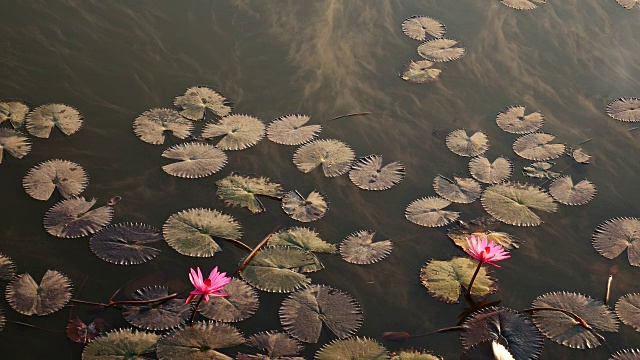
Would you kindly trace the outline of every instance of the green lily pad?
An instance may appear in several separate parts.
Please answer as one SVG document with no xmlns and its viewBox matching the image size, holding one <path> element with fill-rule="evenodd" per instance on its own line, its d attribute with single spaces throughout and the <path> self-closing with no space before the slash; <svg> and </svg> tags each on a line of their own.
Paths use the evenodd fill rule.
<svg viewBox="0 0 640 360">
<path fill-rule="evenodd" d="M 371 264 L 380 261 L 391 253 L 393 246 L 391 240 L 386 240 L 373 242 L 373 238 L 377 232 L 373 231 L 360 231 L 351 234 L 340 244 L 340 254 L 345 261 L 356 264 Z"/>
<path fill-rule="evenodd" d="M 620 255 L 628 248 L 628 259 L 630 264 L 634 266 L 640 266 L 640 219 L 636 218 L 616 218 L 605 221 L 598 226 L 592 236 L 592 245 L 600 254 L 607 258 L 612 259 Z"/>
<path fill-rule="evenodd" d="M 141 328 L 148 330 L 165 330 L 177 327 L 184 323 L 190 317 L 193 308 L 193 304 L 186 304 L 184 298 L 172 298 L 172 299 L 144 304 L 123 305 L 122 314 L 126 321 L 135 326 Z M 150 300 L 168 296 L 170 291 L 167 287 L 159 286 L 149 286 L 135 291 L 130 296 L 135 300 Z"/>
<path fill-rule="evenodd" d="M 615 311 L 619 319 L 624 323 L 628 325 L 633 327 L 635 330 L 640 332 L 640 294 L 635 293 L 633 294 L 628 294 L 620 298 L 617 302 L 615 306 Z"/>
<path fill-rule="evenodd" d="M 535 226 L 539 225 L 543 222 L 538 215 L 532 211 L 537 210 L 545 212 L 555 212 L 557 209 L 557 205 L 547 193 L 535 185 L 506 182 L 501 184 L 494 185 L 486 189 L 482 195 L 481 200 L 483 206 L 486 211 L 495 218 L 507 224 L 519 226 Z"/>
<path fill-rule="evenodd" d="M 82 356 L 82 360 L 125 360 L 148 359 L 155 349 L 157 343 L 161 336 L 156 334 L 142 331 L 138 331 L 131 329 L 117 329 L 109 332 L 96 338 L 85 347 Z"/>
<path fill-rule="evenodd" d="M 232 278 L 230 282 L 220 291 L 228 296 L 214 296 L 209 298 L 209 302 L 203 302 L 199 308 L 200 313 L 209 319 L 224 322 L 237 322 L 249 318 L 257 311 L 259 304 L 259 300 L 257 292 L 245 282 L 240 279 Z"/>
<path fill-rule="evenodd" d="M 326 177 L 334 177 L 342 175 L 349 171 L 351 165 L 355 158 L 355 152 L 346 144 L 337 140 L 327 140 L 323 139 L 314 141 L 304 145 L 297 149 L 293 156 L 293 161 L 300 171 L 307 173 L 319 166 L 322 165 L 323 172 Z"/>
<path fill-rule="evenodd" d="M 282 186 L 278 183 L 272 181 L 268 178 L 264 177 L 256 177 L 244 176 L 232 174 L 216 182 L 217 188 L 217 195 L 228 206 L 248 208 L 253 214 L 265 211 L 264 206 L 256 196 L 264 196 L 278 199 L 282 197 Z"/>
<path fill-rule="evenodd" d="M 433 296 L 448 303 L 457 302 L 461 294 L 461 286 L 467 288 L 472 277 L 477 267 L 477 261 L 466 258 L 455 257 L 450 260 L 445 261 L 433 260 L 429 261 L 421 270 L 420 278 L 422 285 L 426 287 Z M 471 291 L 473 295 L 482 296 L 496 291 L 495 281 L 490 277 L 485 267 L 481 267 L 475 280 Z"/>
<path fill-rule="evenodd" d="M 278 359 L 276 360 L 299 359 L 301 360 L 305 358 L 295 356 L 304 349 L 303 348 L 299 341 L 282 332 L 271 331 L 263 332 L 253 335 L 247 339 L 246 344 L 247 345 L 258 348 L 268 353 L 268 357 L 265 359 Z"/>
<path fill-rule="evenodd" d="M 305 227 L 292 227 L 290 228 L 282 229 L 272 235 L 269 239 L 267 244 L 274 246 L 288 246 L 298 248 L 305 251 L 332 254 L 336 252 L 336 246 L 321 239 L 316 231 Z"/>
<path fill-rule="evenodd" d="M 211 145 L 198 142 L 190 142 L 192 143 L 177 144 L 165 150 L 161 156 L 165 158 L 178 160 L 178 161 L 161 167 L 167 173 L 173 176 L 185 178 L 199 178 L 208 176 L 221 170 L 227 163 L 227 155 L 221 150 Z"/>
<path fill-rule="evenodd" d="M 391 356 L 391 360 L 443 360 L 443 358 L 435 355 L 427 351 L 423 350 L 411 349 L 403 350 L 395 353 Z"/>
<path fill-rule="evenodd" d="M 359 360 L 374 360 L 389 359 L 389 352 L 384 347 L 374 340 L 366 338 L 353 337 L 355 338 L 340 340 L 334 340 L 328 344 L 326 344 L 316 353 L 315 358 L 317 360 L 340 360 L 344 359 Z"/>
<path fill-rule="evenodd" d="M 243 336 L 235 327 L 223 323 L 205 322 L 197 322 L 190 326 L 175 330 L 165 336 L 158 342 L 157 351 L 158 360 L 188 359 L 191 360 L 233 360 L 230 356 L 226 355 L 218 350 L 243 344 L 245 340 Z"/>
<path fill-rule="evenodd" d="M 480 197 L 482 190 L 482 186 L 475 180 L 471 178 L 461 178 L 454 176 L 454 180 L 452 181 L 440 175 L 439 175 L 433 179 L 433 187 L 436 193 L 449 201 L 457 203 L 471 203 Z"/>
<path fill-rule="evenodd" d="M 432 227 L 437 227 L 444 226 L 458 219 L 460 213 L 452 211 L 442 210 L 443 209 L 451 204 L 451 201 L 438 197 L 425 197 L 414 201 L 408 205 L 405 211 L 405 217 L 410 221 L 421 226 Z"/>
<path fill-rule="evenodd" d="M 544 161 L 557 158 L 565 153 L 566 148 L 564 144 L 549 143 L 555 139 L 555 135 L 544 133 L 531 133 L 520 137 L 514 142 L 513 147 L 514 152 L 523 158 L 536 161 Z"/>
<path fill-rule="evenodd" d="M 222 150 L 242 150 L 253 146 L 259 142 L 265 135 L 265 126 L 260 120 L 252 116 L 246 115 L 233 114 L 224 117 L 215 122 L 210 122 L 203 128 L 202 133 L 203 138 L 208 139 L 212 139 L 217 137 L 221 137 L 216 147 Z"/>
</svg>

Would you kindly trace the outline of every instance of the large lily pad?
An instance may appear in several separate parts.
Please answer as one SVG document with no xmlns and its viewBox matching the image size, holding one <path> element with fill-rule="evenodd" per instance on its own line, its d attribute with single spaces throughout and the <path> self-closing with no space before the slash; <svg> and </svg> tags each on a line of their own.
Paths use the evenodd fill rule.
<svg viewBox="0 0 640 360">
<path fill-rule="evenodd" d="M 418 47 L 418 54 L 429 61 L 442 62 L 446 62 L 458 59 L 465 55 L 465 48 L 455 46 L 458 45 L 458 41 L 449 39 L 442 38 L 440 39 L 435 39 L 425 42 Z"/>
<path fill-rule="evenodd" d="M 110 223 L 113 217 L 114 212 L 111 206 L 104 206 L 91 210 L 97 201 L 94 197 L 88 201 L 81 197 L 76 197 L 59 202 L 46 212 L 44 219 L 44 228 L 51 235 L 63 238 L 76 238 L 86 236 L 94 233 Z"/>
<path fill-rule="evenodd" d="M 286 360 L 303 360 L 303 357 L 295 357 L 303 348 L 298 340 L 292 338 L 283 332 L 268 331 L 253 335 L 246 340 L 246 345 L 258 348 L 267 352 L 268 356 L 265 360 L 269 359 Z"/>
<path fill-rule="evenodd" d="M 199 308 L 200 313 L 209 319 L 224 322 L 237 322 L 248 318 L 256 312 L 259 305 L 259 300 L 257 292 L 245 282 L 240 279 L 232 278 L 230 282 L 220 291 L 228 296 L 218 296 L 210 297 L 209 302 L 201 304 Z"/>
<path fill-rule="evenodd" d="M 6 128 L 0 128 L 0 163 L 2 162 L 4 151 L 8 152 L 11 156 L 15 158 L 20 159 L 27 155 L 31 149 L 31 145 L 27 137 L 16 131 L 12 129 Z"/>
<path fill-rule="evenodd" d="M 628 248 L 628 259 L 631 265 L 636 266 L 640 266 L 640 219 L 634 218 L 614 218 L 604 222 L 597 227 L 592 237 L 592 244 L 597 251 L 606 258 L 612 259 L 620 255 Z"/>
<path fill-rule="evenodd" d="M 227 155 L 221 150 L 209 144 L 197 142 L 174 145 L 163 152 L 162 157 L 179 160 L 179 161 L 171 164 L 165 165 L 162 168 L 165 172 L 171 175 L 184 178 L 199 178 L 208 176 L 221 170 L 227 162 Z"/>
<path fill-rule="evenodd" d="M 260 120 L 252 116 L 234 114 L 223 117 L 217 122 L 208 123 L 202 130 L 202 136 L 206 139 L 210 139 L 218 137 L 222 137 L 215 147 L 224 150 L 242 150 L 255 145 L 265 136 L 265 126 Z"/>
<path fill-rule="evenodd" d="M 402 351 L 392 353 L 391 360 L 443 360 L 443 358 L 435 355 L 430 352 L 425 350 L 412 349 L 400 350 Z"/>
<path fill-rule="evenodd" d="M 230 102 L 220 94 L 211 88 L 204 86 L 195 86 L 187 89 L 184 95 L 178 96 L 174 99 L 174 105 L 181 108 L 180 114 L 187 119 L 196 120 L 202 120 L 207 109 L 217 116 L 222 117 L 228 115 L 232 109 Z"/>
<path fill-rule="evenodd" d="M 479 156 L 471 159 L 469 163 L 469 171 L 474 178 L 480 182 L 494 184 L 499 183 L 509 178 L 512 173 L 512 165 L 509 160 L 501 156 L 492 162 L 490 162 L 485 156 Z"/>
<path fill-rule="evenodd" d="M 640 121 L 640 99 L 631 97 L 627 97 L 625 98 L 621 98 L 611 102 L 607 105 L 606 112 L 609 116 L 617 120 L 627 122 L 636 122 Z M 632 0 L 625 0 L 630 6 Z"/>
<path fill-rule="evenodd" d="M 437 227 L 444 226 L 458 219 L 460 213 L 452 211 L 442 210 L 443 209 L 452 203 L 448 200 L 437 197 L 425 197 L 414 201 L 408 205 L 405 211 L 405 217 L 410 221 L 421 226 L 432 227 Z"/>
<path fill-rule="evenodd" d="M 13 309 L 22 314 L 31 316 L 32 315 L 44 316 L 55 312 L 61 309 L 68 303 L 71 298 L 71 293 L 72 287 L 71 282 L 66 276 L 59 272 L 54 270 L 47 270 L 39 284 L 27 273 L 17 276 L 7 285 L 5 294 L 7 301 Z"/>
<path fill-rule="evenodd" d="M 436 64 L 434 62 L 427 60 L 413 60 L 408 62 L 404 65 L 402 70 L 400 76 L 403 80 L 408 81 L 414 83 L 427 83 L 436 80 L 439 76 L 441 74 L 442 70 L 432 67 Z"/>
<path fill-rule="evenodd" d="M 374 340 L 366 338 L 352 337 L 354 338 L 339 340 L 335 340 L 325 345 L 316 353 L 315 358 L 317 360 L 340 360 L 344 359 L 363 360 L 374 360 L 387 359 L 389 356 L 388 351 L 384 347 Z"/>
<path fill-rule="evenodd" d="M 12 259 L 4 254 L 0 253 L 0 281 L 7 281 L 11 280 L 15 277 L 16 273 L 16 266 Z"/>
<path fill-rule="evenodd" d="M 482 190 L 481 184 L 471 178 L 464 178 L 454 177 L 453 181 L 450 180 L 440 175 L 434 178 L 433 185 L 434 189 L 437 194 L 450 201 L 458 203 L 471 203 L 480 197 Z"/>
<path fill-rule="evenodd" d="M 533 185 L 507 182 L 506 183 L 494 185 L 486 189 L 482 195 L 481 201 L 484 208 L 490 215 L 503 222 L 511 225 L 522 226 L 536 226 L 541 224 L 542 220 L 531 209 L 547 212 L 556 212 L 557 206 L 549 195 L 541 189 Z"/>
<path fill-rule="evenodd" d="M 161 251 L 148 245 L 162 240 L 162 236 L 159 230 L 147 225 L 142 224 L 122 223 L 123 224 L 111 225 L 104 228 L 91 237 L 89 243 L 91 251 L 104 261 L 122 265 L 131 265 L 144 263 L 156 257 Z"/>
<path fill-rule="evenodd" d="M 640 331 L 640 294 L 635 293 L 633 294 L 628 294 L 620 298 L 617 302 L 615 306 L 615 311 L 619 319 L 624 323 L 628 325 L 633 327 L 636 331 Z"/>
<path fill-rule="evenodd" d="M 264 206 L 256 196 L 260 195 L 272 198 L 282 198 L 282 186 L 278 183 L 272 181 L 268 178 L 264 177 L 256 177 L 244 176 L 232 174 L 216 182 L 217 188 L 217 195 L 224 201 L 227 206 L 237 206 L 247 208 L 253 213 L 259 213 L 265 211 Z"/>
<path fill-rule="evenodd" d="M 275 120 L 268 126 L 266 131 L 268 139 L 276 143 L 286 145 L 300 145 L 308 142 L 314 139 L 320 133 L 322 129 L 321 125 L 312 125 L 302 126 L 310 120 L 309 116 L 303 115 L 286 115 Z"/>
<path fill-rule="evenodd" d="M 555 139 L 555 135 L 544 133 L 532 133 L 530 134 L 524 135 L 517 139 L 516 140 L 513 145 L 513 149 L 516 154 L 526 159 L 540 161 L 555 159 L 565 153 L 565 144 L 555 144 L 549 143 Z"/>
<path fill-rule="evenodd" d="M 596 193 L 596 189 L 594 185 L 586 179 L 581 181 L 574 185 L 570 176 L 564 176 L 556 179 L 552 182 L 549 188 L 550 194 L 560 203 L 568 205 L 582 205 L 587 203 L 592 200 Z"/>
<path fill-rule="evenodd" d="M 88 177 L 84 169 L 79 165 L 73 162 L 65 160 L 54 159 L 46 161 L 37 165 L 29 170 L 23 179 L 22 183 L 25 190 L 32 198 L 39 200 L 48 200 L 56 189 L 66 199 L 79 195 L 86 187 L 88 183 Z"/>
<path fill-rule="evenodd" d="M 534 9 L 538 7 L 535 3 L 544 3 L 547 1 L 545 0 L 501 0 L 502 3 L 507 6 L 518 10 L 530 10 Z"/>
<path fill-rule="evenodd" d="M 206 322 L 197 322 L 190 326 L 175 330 L 165 336 L 158 342 L 157 351 L 158 360 L 188 359 L 191 360 L 231 360 L 233 359 L 218 350 L 243 344 L 245 340 L 242 334 L 234 327 L 230 325 L 222 323 Z"/>
<path fill-rule="evenodd" d="M 481 131 L 476 132 L 469 137 L 464 129 L 459 129 L 453 131 L 446 136 L 446 144 L 449 149 L 456 154 L 465 157 L 473 157 L 481 155 L 489 149 L 489 138 Z"/>
<path fill-rule="evenodd" d="M 522 172 L 525 176 L 533 178 L 541 178 L 554 179 L 561 175 L 560 173 L 554 172 L 550 170 L 555 164 L 551 162 L 533 162 L 530 166 L 524 167 Z"/>
<path fill-rule="evenodd" d="M 447 28 L 439 21 L 430 17 L 424 16 L 413 16 L 404 20 L 402 24 L 402 30 L 404 34 L 413 39 L 421 41 L 425 41 L 428 35 L 438 38 L 442 38 Z"/>
<path fill-rule="evenodd" d="M 180 139 L 185 139 L 190 135 L 193 129 L 193 122 L 184 118 L 175 110 L 163 108 L 155 108 L 144 112 L 133 121 L 133 129 L 135 133 L 142 141 L 156 145 L 165 143 L 165 134 L 170 131 L 176 137 Z"/>
<path fill-rule="evenodd" d="M 282 208 L 291 218 L 303 222 L 309 222 L 317 220 L 323 217 L 327 211 L 329 207 L 327 202 L 322 194 L 313 190 L 305 199 L 301 194 L 294 190 L 283 195 L 282 200 Z"/>
<path fill-rule="evenodd" d="M 461 294 L 460 287 L 468 287 L 470 281 L 477 267 L 477 262 L 468 258 L 461 258 L 455 257 L 450 260 L 445 261 L 431 260 L 421 269 L 420 278 L 422 285 L 426 287 L 433 296 L 448 303 L 457 302 Z M 472 294 L 478 296 L 483 296 L 496 290 L 495 282 L 488 274 L 486 267 L 482 267 L 478 273 L 473 285 Z"/>
<path fill-rule="evenodd" d="M 359 231 L 348 236 L 340 245 L 340 253 L 343 259 L 348 262 L 358 264 L 370 264 L 380 261 L 391 253 L 393 246 L 390 240 L 377 241 L 374 244 L 373 239 L 376 233 L 375 231 Z"/>
<path fill-rule="evenodd" d="M 182 211 L 174 214 L 170 216 L 163 226 L 163 237 L 172 248 L 184 255 L 196 257 L 211 257 L 217 252 L 222 251 L 218 243 L 214 240 L 215 237 L 232 240 L 237 240 L 241 238 L 242 234 L 240 225 L 232 216 L 224 214 L 216 210 L 200 208 L 195 208 Z"/>
<path fill-rule="evenodd" d="M 20 128 L 24 123 L 26 116 L 29 111 L 29 106 L 22 101 L 14 100 L 4 100 L 0 102 L 0 124 L 8 120 L 14 128 Z"/>
<path fill-rule="evenodd" d="M 292 227 L 290 228 L 282 229 L 271 236 L 268 241 L 268 245 L 277 246 L 277 245 L 294 247 L 309 252 L 327 253 L 332 254 L 336 252 L 336 246 L 321 239 L 316 231 L 305 227 Z"/>
<path fill-rule="evenodd" d="M 640 349 L 624 349 L 616 352 L 612 354 L 611 358 L 608 360 L 640 360 Z M 619 3 L 624 0 L 618 0 Z"/>
<path fill-rule="evenodd" d="M 353 150 L 346 144 L 337 140 L 329 140 L 321 139 L 304 145 L 297 149 L 293 156 L 293 161 L 300 171 L 307 173 L 319 166 L 322 165 L 323 172 L 326 177 L 334 177 L 342 175 L 350 169 L 351 165 L 355 158 Z"/>
<path fill-rule="evenodd" d="M 572 149 L 571 154 L 572 158 L 577 162 L 581 164 L 588 164 L 590 160 L 591 156 L 591 155 L 587 154 L 582 148 Z"/>
<path fill-rule="evenodd" d="M 122 314 L 126 321 L 135 326 L 141 328 L 148 330 L 165 330 L 180 326 L 192 313 L 193 304 L 186 304 L 185 299 L 173 298 L 167 300 L 143 304 L 124 305 L 122 309 Z M 135 300 L 150 300 L 168 296 L 170 291 L 167 287 L 159 286 L 149 286 L 135 291 L 130 296 Z"/>
<path fill-rule="evenodd" d="M 535 112 L 525 115 L 525 106 L 511 106 L 504 109 L 497 115 L 496 120 L 497 125 L 503 130 L 510 133 L 519 134 L 525 134 L 533 132 L 541 128 L 544 124 L 545 117 L 539 112 Z"/>
<path fill-rule="evenodd" d="M 370 155 L 359 160 L 353 165 L 349 175 L 351 181 L 357 186 L 362 189 L 369 190 L 385 190 L 390 188 L 404 179 L 405 170 L 404 165 L 398 161 L 390 163 L 383 167 L 383 161 L 382 156 L 376 155 Z"/>
<path fill-rule="evenodd" d="M 48 138 L 54 126 L 58 127 L 63 134 L 67 135 L 71 135 L 79 130 L 83 123 L 81 114 L 73 107 L 63 104 L 55 104 L 48 104 L 37 107 L 32 112 L 28 114 L 26 121 L 26 130 L 32 135 L 41 138 Z"/>
<path fill-rule="evenodd" d="M 82 356 L 82 360 L 123 360 L 146 359 L 155 349 L 157 343 L 161 336 L 156 334 L 142 331 L 138 331 L 131 329 L 117 329 L 109 332 L 96 338 L 85 347 Z"/>
</svg>

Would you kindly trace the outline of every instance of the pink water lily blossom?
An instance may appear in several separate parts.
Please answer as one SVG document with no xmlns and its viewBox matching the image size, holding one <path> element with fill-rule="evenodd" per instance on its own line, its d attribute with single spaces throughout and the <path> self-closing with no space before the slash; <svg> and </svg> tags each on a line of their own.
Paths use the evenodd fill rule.
<svg viewBox="0 0 640 360">
<path fill-rule="evenodd" d="M 208 302 L 210 296 L 227 296 L 227 294 L 220 292 L 230 281 L 231 277 L 226 277 L 226 272 L 219 273 L 217 265 L 211 272 L 207 279 L 203 279 L 203 276 L 199 267 L 197 269 L 197 273 L 194 269 L 190 269 L 189 277 L 196 290 L 192 291 L 186 301 L 187 304 L 191 302 L 196 296 L 201 295 L 203 296 L 205 302 Z"/>
<path fill-rule="evenodd" d="M 492 240 L 489 244 L 486 237 L 481 239 L 472 235 L 471 239 L 467 238 L 468 250 L 465 250 L 466 253 L 482 263 L 486 263 L 495 267 L 500 268 L 499 265 L 494 264 L 494 262 L 504 260 L 510 258 L 509 252 L 504 250 L 501 245 L 496 245 Z"/>
</svg>

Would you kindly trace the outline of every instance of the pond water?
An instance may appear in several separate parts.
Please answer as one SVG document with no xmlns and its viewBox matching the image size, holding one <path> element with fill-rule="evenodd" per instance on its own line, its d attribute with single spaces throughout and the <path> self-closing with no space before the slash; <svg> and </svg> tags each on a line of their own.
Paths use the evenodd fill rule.
<svg viewBox="0 0 640 360">
<path fill-rule="evenodd" d="M 640 133 L 604 114 L 607 103 L 620 97 L 640 96 L 640 11 L 624 9 L 613 0 L 552 0 L 532 11 L 514 11 L 496 0 L 344 1 L 63 1 L 40 1 L 6 2 L 3 7 L 0 98 L 19 98 L 34 106 L 58 101 L 78 108 L 85 120 L 82 130 L 67 138 L 57 131 L 48 139 L 32 138 L 32 152 L 20 161 L 6 155 L 0 167 L 0 251 L 15 260 L 19 273 L 29 272 L 38 280 L 47 269 L 60 270 L 74 282 L 74 298 L 103 302 L 120 286 L 125 294 L 146 285 L 165 285 L 184 294 L 192 289 L 187 277 L 189 267 L 234 269 L 245 252 L 227 243 L 213 258 L 184 257 L 162 242 L 158 258 L 137 266 L 118 266 L 99 260 L 89 249 L 86 239 L 58 239 L 42 230 L 42 216 L 61 196 L 45 202 L 29 198 L 20 183 L 27 170 L 45 160 L 57 158 L 78 162 L 87 170 L 91 180 L 83 195 L 104 202 L 116 195 L 122 196 L 112 223 L 139 222 L 159 228 L 171 214 L 188 208 L 211 207 L 232 215 L 243 225 L 243 240 L 253 247 L 276 226 L 295 226 L 274 200 L 265 200 L 266 213 L 252 216 L 246 209 L 226 207 L 215 195 L 215 182 L 234 171 L 268 177 L 304 194 L 315 189 L 326 194 L 332 207 L 323 219 L 310 224 L 326 240 L 336 244 L 356 230 L 374 230 L 394 243 L 392 255 L 378 263 L 364 266 L 347 263 L 337 255 L 319 255 L 326 269 L 310 275 L 313 283 L 329 285 L 351 294 L 363 306 L 364 324 L 356 334 L 380 340 L 382 331 L 427 332 L 454 325 L 465 304 L 446 304 L 430 296 L 419 280 L 420 268 L 429 260 L 465 255 L 446 237 L 446 228 L 423 228 L 404 219 L 404 210 L 411 200 L 436 195 L 431 185 L 435 175 L 467 174 L 468 159 L 453 154 L 445 145 L 445 135 L 456 129 L 481 130 L 490 138 L 489 159 L 503 154 L 514 162 L 514 180 L 540 185 L 545 181 L 525 178 L 520 170 L 531 162 L 518 157 L 510 148 L 516 137 L 499 129 L 494 116 L 506 106 L 519 104 L 542 112 L 547 120 L 542 130 L 557 135 L 557 141 L 573 146 L 590 138 L 582 147 L 594 157 L 589 165 L 579 165 L 566 157 L 556 160 L 556 170 L 592 181 L 598 189 L 595 199 L 583 206 L 560 206 L 556 214 L 542 214 L 544 223 L 537 227 L 500 226 L 526 242 L 494 273 L 500 288 L 489 298 L 513 309 L 526 309 L 537 296 L 554 291 L 579 292 L 601 300 L 611 265 L 620 267 L 612 285 L 611 304 L 625 294 L 639 291 L 640 268 L 630 266 L 625 254 L 611 261 L 596 253 L 589 240 L 596 226 L 610 218 L 639 215 Z M 406 167 L 406 179 L 388 191 L 361 191 L 345 177 L 325 178 L 318 170 L 305 175 L 290 161 L 295 149 L 265 140 L 246 150 L 228 153 L 229 162 L 221 172 L 199 179 L 169 177 L 161 167 L 169 162 L 159 156 L 172 142 L 157 147 L 140 141 L 132 132 L 132 122 L 142 111 L 171 105 L 174 97 L 193 85 L 211 85 L 234 102 L 234 113 L 254 115 L 267 123 L 280 116 L 296 113 L 309 115 L 314 124 L 347 113 L 368 111 L 372 115 L 347 118 L 326 124 L 320 137 L 345 140 L 359 157 L 379 153 L 388 161 L 401 161 Z M 71 314 L 90 321 L 95 315 L 89 306 L 75 305 L 47 317 L 22 317 L 0 299 L 8 320 L 33 324 L 37 329 L 9 322 L 0 335 L 2 359 L 79 359 L 83 346 L 67 340 L 63 330 Z M 399 79 L 398 72 L 406 61 L 419 59 L 416 42 L 402 34 L 400 24 L 411 15 L 428 15 L 445 23 L 448 36 L 466 47 L 465 57 L 446 64 L 438 81 L 414 85 Z M 261 306 L 255 316 L 236 325 L 245 335 L 280 328 L 278 310 L 285 294 L 260 293 Z M 412 347 L 428 349 L 447 359 L 456 359 L 462 351 L 457 333 L 444 333 L 403 343 L 384 343 L 390 350 Z M 573 350 L 546 339 L 542 359 L 607 359 L 605 347 L 587 351 Z M 618 333 L 605 333 L 612 350 L 639 346 L 640 334 L 624 324 Z M 451 205 L 466 221 L 486 214 L 480 203 Z M 129 327 L 116 309 L 99 314 L 111 328 Z M 324 334 L 319 344 L 306 344 L 304 355 L 308 359 L 332 337 Z"/>
</svg>

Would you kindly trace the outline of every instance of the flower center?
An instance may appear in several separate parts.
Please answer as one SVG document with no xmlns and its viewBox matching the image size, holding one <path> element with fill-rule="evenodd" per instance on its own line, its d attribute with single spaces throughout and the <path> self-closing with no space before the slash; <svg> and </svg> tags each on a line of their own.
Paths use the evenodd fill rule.
<svg viewBox="0 0 640 360">
<path fill-rule="evenodd" d="M 485 247 L 485 253 L 488 254 L 490 253 L 490 247 L 486 246 L 488 247 Z"/>
</svg>

